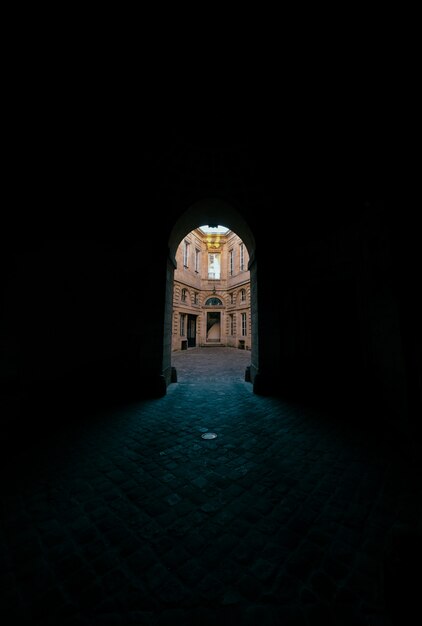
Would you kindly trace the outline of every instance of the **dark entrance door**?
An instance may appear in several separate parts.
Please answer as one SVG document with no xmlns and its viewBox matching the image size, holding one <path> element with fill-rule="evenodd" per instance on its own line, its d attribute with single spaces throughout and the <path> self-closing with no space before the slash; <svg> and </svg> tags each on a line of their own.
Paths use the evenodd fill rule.
<svg viewBox="0 0 422 626">
<path fill-rule="evenodd" d="M 188 314 L 187 331 L 188 348 L 189 347 L 195 347 L 196 345 L 196 317 L 198 316 Z"/>
</svg>

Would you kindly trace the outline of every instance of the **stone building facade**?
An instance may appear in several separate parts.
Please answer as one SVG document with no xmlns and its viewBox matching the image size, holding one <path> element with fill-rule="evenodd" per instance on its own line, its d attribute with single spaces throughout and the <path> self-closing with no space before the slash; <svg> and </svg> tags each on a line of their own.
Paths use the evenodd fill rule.
<svg viewBox="0 0 422 626">
<path fill-rule="evenodd" d="M 235 233 L 228 229 L 224 232 L 211 228 L 208 232 L 199 227 L 185 236 L 178 247 L 176 255 L 177 266 L 174 277 L 172 334 L 172 350 L 176 351 L 190 347 L 225 346 L 251 350 L 251 340 L 250 273 L 248 269 L 249 255 L 245 244 Z"/>
</svg>

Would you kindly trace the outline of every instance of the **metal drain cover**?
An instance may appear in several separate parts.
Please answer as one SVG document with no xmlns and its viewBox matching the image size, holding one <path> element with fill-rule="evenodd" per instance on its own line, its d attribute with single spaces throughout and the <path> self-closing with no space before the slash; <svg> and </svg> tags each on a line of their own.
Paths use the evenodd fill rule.
<svg viewBox="0 0 422 626">
<path fill-rule="evenodd" d="M 201 435 L 201 437 L 204 439 L 208 439 L 206 440 L 213 439 L 217 438 L 217 434 L 215 433 L 210 432 L 206 432 Z"/>
</svg>

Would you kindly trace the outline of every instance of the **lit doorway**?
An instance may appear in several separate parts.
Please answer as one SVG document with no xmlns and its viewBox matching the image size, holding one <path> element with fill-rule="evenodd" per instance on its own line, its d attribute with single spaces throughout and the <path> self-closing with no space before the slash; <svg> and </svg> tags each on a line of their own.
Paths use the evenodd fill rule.
<svg viewBox="0 0 422 626">
<path fill-rule="evenodd" d="M 212 311 L 207 313 L 207 332 L 206 341 L 210 343 L 219 343 L 221 339 L 221 313 Z"/>
</svg>

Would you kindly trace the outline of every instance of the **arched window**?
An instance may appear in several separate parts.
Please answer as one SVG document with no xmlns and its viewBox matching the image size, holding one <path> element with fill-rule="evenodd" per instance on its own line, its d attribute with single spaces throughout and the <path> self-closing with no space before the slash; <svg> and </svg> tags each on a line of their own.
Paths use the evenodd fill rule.
<svg viewBox="0 0 422 626">
<path fill-rule="evenodd" d="M 206 300 L 205 305 L 210 306 L 218 306 L 223 304 L 221 300 L 219 298 L 215 297 L 211 297 Z"/>
</svg>

